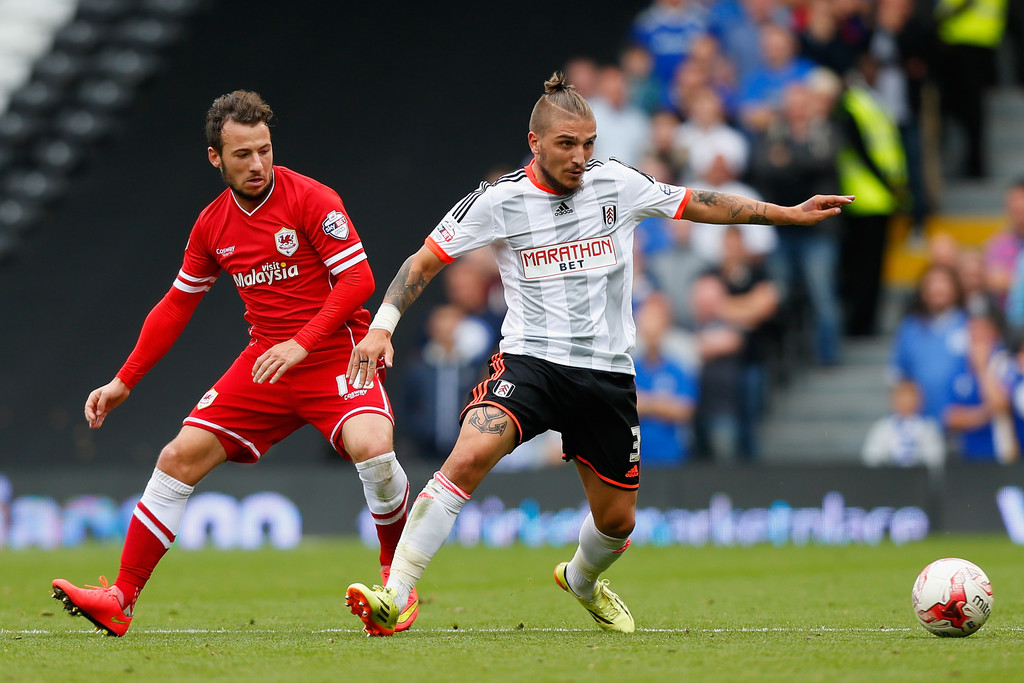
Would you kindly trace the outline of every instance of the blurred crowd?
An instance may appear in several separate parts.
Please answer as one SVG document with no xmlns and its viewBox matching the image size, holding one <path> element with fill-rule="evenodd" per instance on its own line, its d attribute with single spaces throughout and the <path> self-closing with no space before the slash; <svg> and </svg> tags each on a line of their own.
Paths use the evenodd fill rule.
<svg viewBox="0 0 1024 683">
<path fill-rule="evenodd" d="M 878 334 L 883 257 L 893 216 L 902 215 L 919 232 L 932 209 L 926 154 L 955 128 L 965 142 L 958 158 L 945 160 L 948 174 L 968 178 L 986 177 L 983 95 L 996 74 L 996 56 L 1004 35 L 1016 35 L 1014 77 L 1024 80 L 1020 3 L 989 0 L 655 0 L 627 27 L 616 63 L 599 63 L 587 56 L 572 57 L 563 70 L 592 106 L 598 126 L 597 159 L 616 158 L 663 182 L 734 193 L 792 206 L 819 192 L 857 195 L 840 219 L 817 226 L 716 226 L 649 218 L 636 228 L 634 301 L 638 340 L 635 357 L 644 467 L 673 466 L 695 460 L 755 462 L 760 456 L 759 427 L 770 392 L 801 364 L 841 364 L 843 338 Z M 896 336 L 892 365 L 893 414 L 875 426 L 865 443 L 864 462 L 898 464 L 943 463 L 952 444 L 958 457 L 1008 461 L 1019 451 L 1013 392 L 1024 394 L 1021 344 L 1003 344 L 1004 321 L 1024 326 L 1024 263 L 1016 258 L 1024 242 L 1024 190 L 1024 183 L 1010 190 L 1007 202 L 1012 225 L 983 252 L 965 251 L 942 235 L 931 244 L 935 257 Z M 447 302 L 430 312 L 424 338 L 401 391 L 403 428 L 423 457 L 443 460 L 457 437 L 459 413 L 499 339 L 504 307 L 496 266 L 488 250 L 466 256 L 442 271 Z M 526 444 L 499 466 L 532 467 L 556 461 L 560 455 L 557 434 Z M 930 115 L 943 123 L 938 139 L 922 141 L 922 123 Z M 492 181 L 512 167 L 493 169 Z"/>
</svg>

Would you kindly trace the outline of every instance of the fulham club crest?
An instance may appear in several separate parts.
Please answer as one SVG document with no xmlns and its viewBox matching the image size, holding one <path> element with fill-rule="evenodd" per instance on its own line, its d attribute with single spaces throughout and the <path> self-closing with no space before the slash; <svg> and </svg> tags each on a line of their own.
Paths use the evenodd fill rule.
<svg viewBox="0 0 1024 683">
<path fill-rule="evenodd" d="M 614 225 L 616 220 L 616 205 L 615 204 L 602 206 L 602 212 L 605 224 L 610 227 Z"/>
<path fill-rule="evenodd" d="M 297 238 L 297 234 L 295 230 L 287 227 L 282 227 L 274 236 L 276 248 L 282 254 L 286 256 L 291 256 L 297 251 L 299 244 Z"/>
<path fill-rule="evenodd" d="M 494 395 L 500 397 L 507 397 L 512 394 L 515 388 L 515 385 L 505 380 L 499 380 L 493 390 Z"/>
</svg>

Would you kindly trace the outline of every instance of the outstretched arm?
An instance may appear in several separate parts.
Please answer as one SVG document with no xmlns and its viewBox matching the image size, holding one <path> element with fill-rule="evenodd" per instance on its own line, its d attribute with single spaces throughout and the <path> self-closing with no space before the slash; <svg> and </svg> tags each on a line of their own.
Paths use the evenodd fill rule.
<svg viewBox="0 0 1024 683">
<path fill-rule="evenodd" d="M 383 356 L 386 367 L 392 367 L 394 351 L 391 341 L 392 334 L 400 317 L 422 293 L 426 286 L 446 264 L 432 251 L 424 245 L 404 262 L 389 286 L 368 333 L 356 346 L 351 356 L 348 371 L 348 380 L 354 388 L 362 388 L 364 380 L 370 381 L 378 359 Z"/>
<path fill-rule="evenodd" d="M 826 219 L 840 214 L 843 206 L 849 204 L 854 200 L 854 196 L 830 195 L 816 195 L 797 206 L 785 207 L 737 195 L 705 190 L 693 190 L 691 197 L 681 217 L 696 222 L 716 224 L 814 225 Z"/>
<path fill-rule="evenodd" d="M 97 430 L 102 425 L 108 413 L 125 401 L 136 384 L 168 351 L 182 332 L 206 290 L 196 292 L 186 291 L 177 286 L 172 286 L 168 293 L 149 313 L 143 325 L 136 346 L 125 363 L 111 382 L 92 391 L 87 399 L 84 411 L 89 427 Z"/>
</svg>

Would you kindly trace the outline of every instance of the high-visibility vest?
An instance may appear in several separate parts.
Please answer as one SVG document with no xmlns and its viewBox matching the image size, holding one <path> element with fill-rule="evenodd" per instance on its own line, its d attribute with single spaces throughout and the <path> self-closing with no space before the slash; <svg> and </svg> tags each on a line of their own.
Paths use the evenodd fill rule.
<svg viewBox="0 0 1024 683">
<path fill-rule="evenodd" d="M 905 185 L 907 176 L 906 159 L 898 128 L 891 114 L 862 86 L 850 86 L 843 95 L 843 106 L 853 119 L 859 131 L 870 159 L 885 177 L 879 178 L 852 147 L 846 146 L 839 153 L 837 163 L 841 193 L 856 195 L 856 200 L 843 211 L 857 215 L 882 215 L 894 213 L 898 207 L 898 199 L 890 188 Z"/>
<path fill-rule="evenodd" d="M 937 0 L 935 14 L 938 21 L 938 34 L 941 41 L 947 44 L 966 45 L 994 48 L 999 46 L 1005 29 L 1008 4 L 1007 0 Z M 961 7 L 965 7 L 960 11 L 956 11 Z"/>
</svg>

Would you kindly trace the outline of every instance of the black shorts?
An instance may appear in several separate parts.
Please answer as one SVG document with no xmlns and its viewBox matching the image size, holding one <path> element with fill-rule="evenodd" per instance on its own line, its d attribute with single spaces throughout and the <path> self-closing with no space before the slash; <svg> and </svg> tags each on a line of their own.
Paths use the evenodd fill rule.
<svg viewBox="0 0 1024 683">
<path fill-rule="evenodd" d="M 468 404 L 460 416 L 463 420 L 470 409 L 482 405 L 494 405 L 504 411 L 516 425 L 522 443 L 550 429 L 562 433 L 563 459 L 576 461 L 590 468 L 606 483 L 622 489 L 635 490 L 639 486 L 640 454 L 640 434 L 635 383 L 633 375 L 565 366 L 532 357 L 499 353 L 491 358 L 492 375 L 472 390 Z"/>
</svg>

